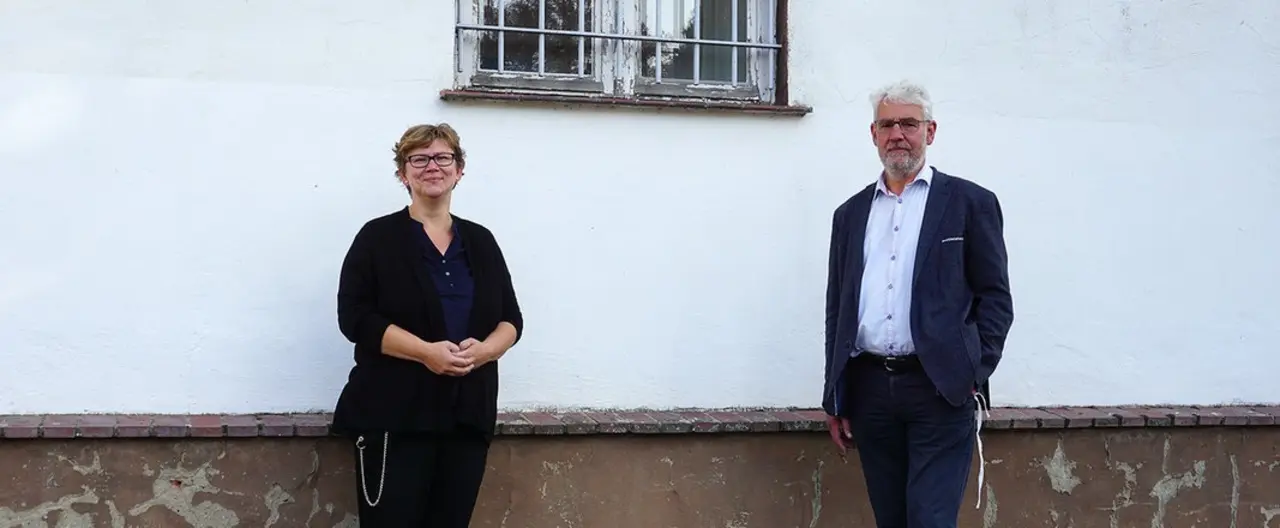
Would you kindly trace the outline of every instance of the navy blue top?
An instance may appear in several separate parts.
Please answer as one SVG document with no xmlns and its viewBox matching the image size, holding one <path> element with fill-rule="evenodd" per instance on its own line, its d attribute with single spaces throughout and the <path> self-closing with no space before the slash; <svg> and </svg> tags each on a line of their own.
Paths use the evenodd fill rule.
<svg viewBox="0 0 1280 528">
<path fill-rule="evenodd" d="M 464 243 L 455 222 L 453 228 L 453 239 L 443 255 L 439 251 L 419 223 L 415 222 L 418 227 L 419 241 L 426 266 L 438 292 L 443 310 L 447 339 L 455 344 L 459 344 L 468 337 L 469 320 L 473 302 L 474 284 Z"/>
</svg>

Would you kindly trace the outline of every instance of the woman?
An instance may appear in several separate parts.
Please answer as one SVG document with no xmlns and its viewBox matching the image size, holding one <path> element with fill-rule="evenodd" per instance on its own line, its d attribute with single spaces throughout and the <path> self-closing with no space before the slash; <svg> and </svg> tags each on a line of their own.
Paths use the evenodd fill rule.
<svg viewBox="0 0 1280 528">
<path fill-rule="evenodd" d="M 398 526 L 467 527 L 477 498 L 496 421 L 499 359 L 520 339 L 523 327 L 522 316 L 501 249 L 489 229 L 450 213 L 450 197 L 463 175 L 466 157 L 456 133 L 448 124 L 409 127 L 394 147 L 396 174 L 412 200 L 407 208 L 369 221 L 358 231 L 342 265 L 337 296 L 339 329 L 354 345 L 355 362 L 334 412 L 334 431 L 354 439 L 360 519 L 362 527 Z"/>
</svg>

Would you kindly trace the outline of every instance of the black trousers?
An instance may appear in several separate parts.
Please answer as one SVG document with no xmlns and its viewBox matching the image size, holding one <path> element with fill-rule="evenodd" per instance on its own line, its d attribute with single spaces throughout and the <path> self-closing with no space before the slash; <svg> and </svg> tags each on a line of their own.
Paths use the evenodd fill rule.
<svg viewBox="0 0 1280 528">
<path fill-rule="evenodd" d="M 972 398 L 962 406 L 953 406 L 942 397 L 923 370 L 890 371 L 877 364 L 855 360 L 846 369 L 847 407 L 850 411 L 850 425 L 862 465 L 870 501 L 878 528 L 956 528 L 976 443 L 976 401 Z"/>
<path fill-rule="evenodd" d="M 361 528 L 468 528 L 484 475 L 490 441 L 482 432 L 466 429 L 459 429 L 451 432 L 426 434 L 368 433 L 355 439 L 356 473 L 356 488 Z"/>
</svg>

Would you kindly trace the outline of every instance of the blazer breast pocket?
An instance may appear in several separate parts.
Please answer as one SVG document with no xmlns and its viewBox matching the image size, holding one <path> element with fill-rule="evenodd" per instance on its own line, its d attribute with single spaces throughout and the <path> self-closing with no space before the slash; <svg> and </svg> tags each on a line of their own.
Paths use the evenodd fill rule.
<svg viewBox="0 0 1280 528">
<path fill-rule="evenodd" d="M 949 280 L 956 276 L 957 271 L 963 271 L 965 250 L 965 236 L 944 236 L 939 243 L 935 250 L 938 254 L 940 267 L 940 273 Z"/>
</svg>

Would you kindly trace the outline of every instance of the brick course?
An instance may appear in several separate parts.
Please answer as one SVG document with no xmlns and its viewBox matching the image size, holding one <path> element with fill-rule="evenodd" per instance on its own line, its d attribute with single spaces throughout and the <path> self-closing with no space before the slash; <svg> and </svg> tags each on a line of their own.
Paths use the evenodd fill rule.
<svg viewBox="0 0 1280 528">
<path fill-rule="evenodd" d="M 331 416 L 327 414 L 133 415 L 57 415 L 0 416 L 0 438 L 11 440 L 42 438 L 58 439 L 81 438 L 178 438 L 317 437 L 330 435 Z M 827 430 L 822 410 L 804 409 L 760 409 L 738 410 L 712 409 L 707 410 L 659 411 L 535 412 L 505 412 L 499 414 L 497 433 L 502 436 L 549 435 L 763 433 Z M 1280 424 L 1280 406 L 1135 407 L 1114 407 L 993 408 L 984 422 L 984 429 L 1054 429 L 1164 427 L 1265 427 Z"/>
</svg>

